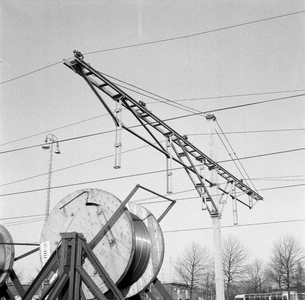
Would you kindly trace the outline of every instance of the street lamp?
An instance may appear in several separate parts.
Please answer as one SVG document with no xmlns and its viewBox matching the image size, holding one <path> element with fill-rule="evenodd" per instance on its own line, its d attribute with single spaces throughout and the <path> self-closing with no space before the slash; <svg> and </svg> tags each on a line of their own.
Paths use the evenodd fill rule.
<svg viewBox="0 0 305 300">
<path fill-rule="evenodd" d="M 57 137 L 53 134 L 48 134 L 45 139 L 45 143 L 42 147 L 42 149 L 46 150 L 50 150 L 49 168 L 48 177 L 47 197 L 46 208 L 46 215 L 45 219 L 47 219 L 49 215 L 50 204 L 50 200 L 51 180 L 52 166 L 53 152 L 53 148 L 55 143 L 56 148 L 54 152 L 56 154 L 60 154 L 59 145 Z"/>
</svg>

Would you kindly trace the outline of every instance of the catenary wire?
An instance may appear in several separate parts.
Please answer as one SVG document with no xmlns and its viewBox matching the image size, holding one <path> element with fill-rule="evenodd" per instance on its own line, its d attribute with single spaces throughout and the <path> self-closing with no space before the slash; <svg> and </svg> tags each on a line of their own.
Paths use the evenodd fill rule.
<svg viewBox="0 0 305 300">
<path fill-rule="evenodd" d="M 267 225 L 283 223 L 300 222 L 304 222 L 305 220 L 305 219 L 293 219 L 295 220 L 290 220 L 274 221 L 266 222 L 252 223 L 237 225 L 226 225 L 220 227 L 222 228 L 230 228 L 254 226 Z M 213 228 L 211 227 L 202 227 L 200 228 L 181 229 L 173 230 L 164 230 L 163 233 L 171 233 L 187 231 L 209 230 Z"/>
<path fill-rule="evenodd" d="M 41 215 L 35 215 L 23 216 L 6 218 L 0 219 L 0 221 L 3 220 L 19 219 L 24 218 L 35 217 L 34 219 L 19 221 L 14 221 L 9 223 L 5 223 L 2 225 L 16 225 L 34 222 L 37 221 L 41 221 L 45 219 L 45 215 L 43 214 L 39 214 Z M 148 204 L 155 204 L 160 203 L 165 201 L 166 203 L 166 200 L 162 200 L 154 201 L 147 202 L 147 200 L 152 200 L 157 198 L 159 197 L 154 196 L 149 198 L 137 200 L 136 202 Z M 290 185 L 288 186 L 284 186 L 276 187 L 261 189 L 259 190 L 266 190 L 279 189 L 299 186 L 301 185 Z M 189 197 L 179 198 L 174 199 L 178 202 L 181 202 L 179 201 L 194 199 L 198 199 L 198 196 L 192 197 L 187 196 Z M 192 189 L 190 190 L 186 190 L 173 193 L 172 196 L 175 196 L 179 194 L 191 192 L 194 190 Z M 40 216 L 43 218 L 36 218 Z M 305 176 L 303 175 L 298 175 L 301 176 Z M 300 186 L 304 186 L 304 183 L 303 185 Z"/>
<path fill-rule="evenodd" d="M 243 159 L 247 159 L 265 156 L 280 154 L 292 152 L 305 150 L 305 148 L 297 148 L 299 149 L 294 149 L 286 150 L 275 152 L 262 154 L 251 156 L 240 158 L 239 159 L 239 160 Z M 77 164 L 52 171 L 52 173 L 53 173 L 69 169 L 75 167 L 94 162 L 104 159 L 108 158 L 113 157 L 113 154 L 107 156 L 95 159 Z M 0 186 L 4 186 L 17 183 L 42 176 L 46 175 L 48 173 L 44 173 L 40 174 L 25 178 L 10 182 L 2 184 L 0 184 Z M 149 145 L 145 145 L 143 146 L 142 146 L 126 150 L 122 153 L 126 153 L 130 152 L 147 147 L 149 147 Z M 232 161 L 234 162 L 234 158 L 229 160 L 224 160 L 216 162 L 218 163 L 224 163 Z"/>
<path fill-rule="evenodd" d="M 153 204 L 163 202 L 167 202 L 167 200 L 152 201 L 148 202 L 146 201 L 153 200 L 159 198 L 159 196 L 151 196 L 153 197 L 143 198 L 135 201 L 135 202 L 144 204 Z M 46 215 L 44 214 L 38 214 L 36 215 L 20 216 L 4 218 L 1 218 L 0 221 L 6 220 L 17 219 L 29 218 L 36 217 L 42 217 Z M 290 176 L 285 176 L 271 177 L 271 179 L 274 179 L 283 178 L 287 181 L 292 181 L 289 179 L 287 180 L 287 178 L 294 177 L 304 177 L 305 175 L 294 175 Z M 184 190 L 172 193 L 172 196 L 176 196 L 180 194 L 186 194 L 184 193 L 194 192 L 194 189 L 187 189 L 189 190 Z M 187 196 L 189 197 L 179 198 L 174 199 L 178 202 L 178 201 L 194 199 L 198 199 L 198 196 L 193 197 Z M 255 178 L 252 180 L 265 180 L 269 178 L 267 177 L 265 178 Z M 267 190 L 274 189 L 272 188 L 267 188 Z M 213 195 L 216 196 L 220 196 L 220 194 L 216 194 L 218 195 Z M 178 168 L 176 169 L 182 169 L 182 167 Z M 276 189 L 280 188 L 282 187 L 276 187 Z M 305 179 L 302 179 L 303 182 Z M 285 185 L 284 188 L 286 187 Z M 263 190 L 265 189 L 260 189 Z"/>
<path fill-rule="evenodd" d="M 7 81 L 0 82 L 0 85 L 16 80 L 27 76 L 35 73 L 46 69 L 54 66 L 58 64 L 62 63 L 62 61 L 58 61 L 58 62 L 53 63 L 43 67 L 37 69 L 21 75 L 13 78 L 11 79 L 5 80 Z"/>
<path fill-rule="evenodd" d="M 106 116 L 108 116 L 108 114 L 105 114 L 101 115 L 93 117 L 76 122 L 62 126 L 45 131 L 27 136 L 25 137 L 14 140 L 1 144 L 0 145 L 0 146 L 4 146 L 12 143 L 21 141 L 27 139 L 35 137 L 40 135 L 45 134 L 56 131 L 62 129 L 72 126 L 80 124 L 86 122 L 90 121 Z"/>
<path fill-rule="evenodd" d="M 114 132 L 114 130 L 109 130 L 107 131 L 106 131 L 94 133 L 84 135 L 70 138 L 59 140 L 56 141 L 56 143 L 61 143 L 66 142 L 83 138 L 86 138 L 109 133 Z M 30 145 L 32 146 L 27 146 L 19 148 L 12 149 L 4 151 L 1 151 L 0 154 L 4 154 L 18 151 L 23 150 L 25 150 L 33 148 L 40 147 L 44 145 L 44 143 L 40 144 Z M 135 126 L 134 126 L 131 128 L 138 127 L 139 127 L 139 125 Z"/>
<path fill-rule="evenodd" d="M 0 221 L 7 220 L 20 219 L 27 218 L 31 218 L 35 217 L 35 218 L 31 220 L 27 220 L 10 223 L 4 223 L 7 224 L 21 224 L 29 221 L 30 222 L 34 221 L 32 220 L 36 220 L 40 221 L 42 219 L 36 217 L 41 217 L 45 218 L 45 214 L 36 214 L 38 215 L 34 215 L 22 216 L 12 217 L 4 218 L 0 219 Z M 146 202 L 160 197 L 157 196 L 147 198 L 134 201 L 136 202 L 136 203 L 148 205 L 149 204 L 155 204 L 163 202 L 167 202 L 167 200 L 152 201 L 148 202 Z M 189 195 L 188 197 L 180 198 L 175 198 L 175 199 L 177 202 L 190 200 L 191 199 L 198 199 L 198 196 L 190 197 Z M 192 189 L 188 189 L 190 190 L 185 190 L 173 193 L 172 196 L 177 196 L 175 195 L 186 193 L 195 191 Z M 215 195 L 213 196 L 219 196 L 219 194 Z M 303 175 L 297 175 L 300 176 L 305 176 Z M 273 189 L 271 188 L 266 188 L 269 189 Z"/>
<path fill-rule="evenodd" d="M 300 11 L 298 11 L 271 17 L 261 19 L 232 25 L 214 29 L 201 32 L 197 33 L 178 37 L 163 39 L 148 42 L 129 45 L 111 48 L 94 51 L 87 52 L 83 53 L 84 55 L 91 54 L 106 52 L 125 49 L 135 47 L 144 46 L 152 44 L 167 42 L 182 39 L 194 37 L 215 32 L 222 31 L 235 28 L 244 26 L 263 22 L 272 20 L 291 16 L 304 13 L 305 9 Z M 63 62 L 59 61 L 52 64 L 48 65 L 16 77 L 2 82 L 0 84 L 4 84 L 12 81 L 32 74 Z"/>
<path fill-rule="evenodd" d="M 147 198 L 133 201 L 136 203 L 148 205 L 146 204 L 154 204 L 169 201 L 163 199 L 159 201 L 155 201 L 147 202 L 147 201 L 159 198 L 159 196 L 155 196 Z M 0 223 L 4 220 L 10 220 L 27 218 L 31 218 L 35 217 L 36 220 L 38 216 L 39 217 L 44 217 L 44 219 L 46 215 L 44 214 L 37 214 L 39 215 L 35 215 L 21 216 L 4 218 L 0 219 Z M 171 194 L 171 196 L 175 196 L 180 194 L 184 194 L 189 192 L 193 192 L 195 190 L 193 189 L 188 189 L 190 190 L 185 190 L 177 192 Z M 174 199 L 178 202 L 193 199 L 198 199 L 198 196 L 194 196 L 196 197 L 190 197 L 178 198 Z M 218 196 L 221 194 L 215 194 L 217 195 L 212 195 L 214 196 Z M 168 194 L 164 195 L 162 196 L 168 196 Z M 25 220 L 23 221 L 27 221 L 29 220 Z"/>
<path fill-rule="evenodd" d="M 260 130 L 256 130 L 238 131 L 232 131 L 224 132 L 228 135 L 233 134 L 244 134 L 261 133 L 279 132 L 302 131 L 305 130 L 305 128 L 291 128 L 289 129 L 274 129 Z M 188 136 L 198 136 L 205 135 L 209 135 L 212 133 L 189 133 Z M 217 133 L 213 133 L 211 134 L 215 134 Z"/>
<path fill-rule="evenodd" d="M 301 181 L 305 180 L 305 174 L 301 174 L 299 175 L 294 175 L 278 176 L 263 177 L 257 178 L 253 178 L 253 180 L 267 180 L 265 181 L 272 180 L 280 180 L 297 181 Z M 295 179 L 297 178 L 302 178 L 300 179 Z"/>
<path fill-rule="evenodd" d="M 188 101 L 207 100 L 217 99 L 230 98 L 242 97 L 255 96 L 267 95 L 276 94 L 286 93 L 299 92 L 304 92 L 305 90 L 303 89 L 297 89 L 295 90 L 276 91 L 269 92 L 265 92 L 249 93 L 240 94 L 226 95 L 218 96 L 200 97 L 193 98 L 177 99 L 176 99 L 172 101 L 179 102 Z"/>
<path fill-rule="evenodd" d="M 115 156 L 112 154 L 110 155 L 109 155 L 91 160 L 80 163 L 66 167 L 54 170 L 52 170 L 52 173 L 60 172 L 61 171 L 76 167 L 95 162 Z M 47 173 L 43 173 L 41 174 L 40 174 L 25 178 L 11 182 L 3 184 L 0 184 L 0 188 L 2 186 L 4 186 L 17 183 L 31 179 L 32 179 L 43 176 L 49 174 Z M 134 148 L 128 150 L 122 151 L 122 153 L 126 153 L 131 152 L 147 147 L 149 147 L 149 145 L 145 145 L 143 146 L 142 146 Z"/>
<path fill-rule="evenodd" d="M 153 171 L 145 172 L 134 174 L 116 177 L 100 179 L 93 180 L 75 183 L 68 184 L 64 185 L 56 186 L 51 187 L 51 189 L 57 189 L 75 186 L 94 183 L 100 182 L 104 182 L 114 180 L 118 180 L 135 177 L 142 176 L 150 175 L 164 172 L 167 170 L 155 170 Z M 6 193 L 0 194 L 0 197 L 4 197 L 23 194 L 31 193 L 35 192 L 39 192 L 47 190 L 49 188 L 37 188 L 39 189 L 35 189 L 20 191 L 10 193 Z M 276 187 L 271 188 L 259 189 L 259 191 L 263 191 L 267 190 L 278 189 L 296 187 L 305 186 L 305 184 L 297 184 L 293 185 L 289 185 Z M 182 169 L 181 167 L 178 169 Z M 173 170 L 175 169 L 174 167 Z"/>
<path fill-rule="evenodd" d="M 285 100 L 294 98 L 299 97 L 305 96 L 305 94 L 298 94 L 300 95 L 296 95 L 278 98 L 255 102 L 239 105 L 222 108 L 210 110 L 205 112 L 195 113 L 190 114 L 176 117 L 169 118 L 164 120 L 166 122 L 189 117 L 202 114 L 220 111 L 239 108 L 249 106 L 263 104 L 272 102 L 277 101 Z M 19 148 L 3 151 L 1 151 L 0 154 L 10 153 L 11 152 L 23 150 L 32 148 L 40 146 L 42 146 L 42 144 L 37 144 L 39 145 L 35 145 L 24 147 Z M 93 134 L 89 134 L 81 137 L 87 137 L 98 135 L 101 133 L 95 133 Z M 72 138 L 63 140 L 61 141 L 65 141 L 74 140 L 80 138 L 80 137 L 75 137 L 77 138 Z M 131 128 L 135 128 L 140 126 L 141 125 L 137 125 L 130 127 Z"/>
<path fill-rule="evenodd" d="M 146 198 L 142 198 L 138 200 L 134 200 L 135 203 L 148 205 L 149 204 L 155 204 L 159 203 L 166 202 L 169 200 L 162 199 L 157 201 L 153 200 L 161 198 L 158 196 L 153 196 Z M 35 215 L 29 215 L 10 217 L 2 218 L 0 219 L 0 223 L 3 221 L 28 218 L 33 218 L 37 219 L 37 217 L 45 218 L 47 216 L 44 214 L 37 214 Z M 198 195 L 194 196 L 190 196 L 186 197 L 175 198 L 175 201 L 178 202 L 184 201 L 192 199 L 198 199 Z M 188 193 L 190 192 L 194 192 L 194 189 L 187 189 L 189 190 L 185 190 L 177 192 L 172 193 L 170 196 L 174 197 L 175 196 Z M 222 195 L 220 194 L 211 195 L 213 196 L 213 197 Z M 162 195 L 165 196 L 169 196 L 167 193 L 166 195 Z M 25 220 L 23 221 L 27 221 L 29 220 Z"/>
<path fill-rule="evenodd" d="M 186 35 L 178 37 L 163 39 L 158 40 L 154 41 L 135 44 L 123 46 L 116 47 L 100 50 L 87 52 L 83 53 L 84 55 L 88 54 L 92 54 L 106 52 L 125 49 L 130 48 L 149 45 L 154 44 L 173 41 L 188 38 L 194 37 L 198 36 L 212 33 L 226 30 L 240 27 L 244 26 L 272 20 L 276 19 L 290 16 L 304 13 L 305 11 L 305 10 L 301 10 L 303 11 L 299 11 L 280 15 L 261 19 L 252 21 L 245 22 L 238 24 L 231 25 L 219 28 L 208 30 L 201 32 L 193 34 Z"/>
<path fill-rule="evenodd" d="M 251 156 L 247 156 L 245 157 L 239 158 L 239 160 L 243 160 L 248 159 L 262 157 L 273 155 L 275 155 L 287 153 L 298 151 L 302 151 L 305 150 L 305 147 L 301 147 L 303 148 L 299 148 L 287 150 L 278 151 L 270 153 L 260 154 L 255 155 Z M 223 160 L 221 161 L 216 162 L 218 163 L 224 163 L 231 162 L 231 160 Z"/>
<path fill-rule="evenodd" d="M 93 117 L 76 122 L 62 126 L 58 127 L 45 131 L 14 140 L 1 144 L 0 145 L 1 146 L 5 146 L 5 145 L 20 141 L 51 132 L 52 132 L 72 126 L 97 119 L 106 116 L 108 116 L 108 114 L 105 114 Z M 305 90 L 289 90 L 285 91 L 281 91 L 265 92 L 260 93 L 229 95 L 219 96 L 205 97 L 197 98 L 193 98 L 177 100 L 170 100 L 175 102 L 184 101 L 196 100 L 211 99 L 229 98 L 233 97 L 252 96 L 261 95 L 274 94 L 281 93 L 298 92 L 303 91 Z M 250 133 L 255 132 L 264 132 L 271 131 L 269 132 L 278 131 L 285 131 L 283 130 L 267 130 L 263 131 L 249 131 Z M 154 102 L 149 102 L 149 104 L 160 103 L 159 99 L 158 101 Z M 290 130 L 305 130 L 305 129 L 286 129 L 287 131 Z M 148 98 L 155 99 L 146 95 L 144 95 Z M 230 132 L 226 132 L 226 134 L 233 134 Z M 160 96 L 158 96 L 162 98 L 164 97 Z M 191 135 L 195 135 L 197 134 L 193 134 Z"/>
<path fill-rule="evenodd" d="M 280 101 L 294 98 L 301 97 L 305 96 L 305 93 L 284 97 L 277 98 L 254 102 L 232 106 L 217 109 L 213 109 L 200 113 L 194 113 L 190 115 L 186 115 L 177 117 L 173 117 L 168 119 L 166 119 L 166 121 L 170 121 L 182 118 L 189 117 L 202 114 L 203 113 L 209 113 L 233 109 L 245 107 L 250 106 L 263 104 L 270 103 L 276 101 Z"/>
<path fill-rule="evenodd" d="M 271 221 L 267 222 L 251 223 L 246 224 L 230 225 L 222 225 L 221 228 L 228 228 L 247 227 L 254 226 L 269 225 L 286 223 L 305 222 L 305 219 L 293 219 L 295 220 L 291 220 Z M 200 227 L 198 228 L 179 229 L 173 230 L 164 230 L 162 231 L 164 234 L 171 233 L 186 232 L 193 231 L 206 230 L 210 230 L 213 228 L 211 227 Z M 18 224 L 10 223 L 7 223 L 2 225 L 9 226 L 24 225 L 22 223 Z M 31 223 L 43 221 L 45 219 L 40 220 L 36 219 L 27 223 Z"/>
<path fill-rule="evenodd" d="M 298 148 L 296 149 L 284 150 L 276 152 L 261 154 L 239 158 L 239 160 L 266 156 L 286 153 L 305 150 L 305 148 Z M 111 157 L 113 157 L 113 154 L 107 156 L 88 161 L 74 165 L 52 171 L 52 173 L 53 173 L 68 169 L 75 167 L 93 162 L 95 162 L 99 160 Z M 47 174 L 48 173 L 44 173 L 40 174 L 29 177 L 15 181 L 3 184 L 0 185 L 1 186 L 9 185 L 15 183 L 16 183 L 30 179 L 36 178 Z M 149 147 L 149 145 L 145 145 L 140 147 L 139 147 L 128 150 L 125 150 L 124 153 L 131 152 L 142 148 Z M 216 162 L 219 163 L 225 163 L 233 161 L 231 159 L 229 160 L 223 160 Z"/>
</svg>

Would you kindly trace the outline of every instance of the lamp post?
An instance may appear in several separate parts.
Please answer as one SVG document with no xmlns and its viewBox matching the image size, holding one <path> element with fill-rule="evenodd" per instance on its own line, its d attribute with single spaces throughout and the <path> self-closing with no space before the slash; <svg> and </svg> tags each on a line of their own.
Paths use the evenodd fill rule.
<svg viewBox="0 0 305 300">
<path fill-rule="evenodd" d="M 46 208 L 46 215 L 45 219 L 47 219 L 49 215 L 50 203 L 50 199 L 51 181 L 52 165 L 53 155 L 54 143 L 56 146 L 56 148 L 54 152 L 56 154 L 60 154 L 59 145 L 57 137 L 53 134 L 48 134 L 45 139 L 45 143 L 42 147 L 42 149 L 46 150 L 50 150 L 49 166 L 48 177 L 47 197 Z"/>
</svg>

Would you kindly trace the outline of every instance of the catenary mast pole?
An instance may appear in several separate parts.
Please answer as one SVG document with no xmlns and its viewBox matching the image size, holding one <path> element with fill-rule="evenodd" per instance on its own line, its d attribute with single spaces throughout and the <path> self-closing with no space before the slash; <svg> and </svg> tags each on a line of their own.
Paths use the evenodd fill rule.
<svg viewBox="0 0 305 300">
<path fill-rule="evenodd" d="M 221 224 L 220 220 L 221 218 L 221 214 L 219 210 L 219 200 L 217 195 L 218 191 L 217 182 L 217 169 L 213 168 L 210 172 L 210 181 L 214 184 L 211 188 L 211 195 L 213 196 L 217 209 L 211 212 L 212 225 L 213 235 L 213 244 L 215 276 L 216 296 L 216 300 L 225 300 L 224 291 L 224 285 L 223 268 L 222 253 L 221 230 Z M 216 160 L 215 145 L 214 141 L 216 117 L 211 114 L 206 117 L 209 125 L 210 135 L 210 156 L 215 162 Z"/>
</svg>

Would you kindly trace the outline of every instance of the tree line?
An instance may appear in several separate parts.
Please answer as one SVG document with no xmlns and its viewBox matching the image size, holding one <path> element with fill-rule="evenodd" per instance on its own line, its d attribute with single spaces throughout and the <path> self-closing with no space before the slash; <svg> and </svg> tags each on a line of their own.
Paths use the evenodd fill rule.
<svg viewBox="0 0 305 300">
<path fill-rule="evenodd" d="M 222 249 L 223 257 L 223 269 L 225 293 L 225 299 L 233 300 L 236 294 L 263 293 L 274 291 L 289 291 L 293 290 L 299 293 L 305 292 L 305 250 L 298 239 L 293 236 L 286 236 L 281 238 L 274 242 L 271 251 L 271 255 L 266 262 L 259 259 L 249 262 L 250 252 L 236 237 L 230 236 L 223 241 Z M 190 300 L 195 300 L 199 297 L 205 300 L 215 300 L 215 279 L 213 259 L 208 249 L 197 243 L 193 243 L 187 247 L 174 264 L 174 268 L 175 280 L 188 286 Z"/>
</svg>

